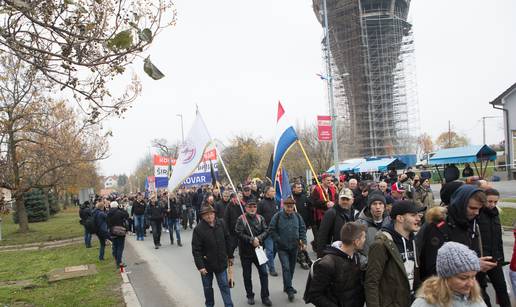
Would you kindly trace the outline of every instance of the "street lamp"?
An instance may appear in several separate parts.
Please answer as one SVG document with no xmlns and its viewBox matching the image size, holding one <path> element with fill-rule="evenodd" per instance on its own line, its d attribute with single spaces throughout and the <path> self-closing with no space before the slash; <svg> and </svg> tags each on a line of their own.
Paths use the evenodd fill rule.
<svg viewBox="0 0 516 307">
<path fill-rule="evenodd" d="M 499 116 L 484 116 L 483 118 L 482 116 L 483 128 L 483 145 L 486 144 L 486 132 L 485 119 L 490 118 L 499 118 Z"/>
<path fill-rule="evenodd" d="M 180 117 L 181 123 L 181 132 L 182 140 L 182 144 L 184 144 L 184 135 L 183 122 L 183 118 L 182 114 L 176 114 L 176 116 Z"/>
</svg>

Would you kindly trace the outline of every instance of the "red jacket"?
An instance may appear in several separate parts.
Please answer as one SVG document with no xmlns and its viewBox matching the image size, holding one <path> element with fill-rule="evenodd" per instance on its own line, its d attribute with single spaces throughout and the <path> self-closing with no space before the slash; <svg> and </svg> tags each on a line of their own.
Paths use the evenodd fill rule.
<svg viewBox="0 0 516 307">
<path fill-rule="evenodd" d="M 311 195 L 312 204 L 314 221 L 315 225 L 319 226 L 323 218 L 324 214 L 328 208 L 326 203 L 329 201 L 336 203 L 336 191 L 335 187 L 330 186 L 328 189 L 329 194 L 325 191 L 323 192 L 322 186 L 316 186 L 313 191 Z M 323 193 L 326 195 L 326 201 L 324 200 Z"/>
</svg>

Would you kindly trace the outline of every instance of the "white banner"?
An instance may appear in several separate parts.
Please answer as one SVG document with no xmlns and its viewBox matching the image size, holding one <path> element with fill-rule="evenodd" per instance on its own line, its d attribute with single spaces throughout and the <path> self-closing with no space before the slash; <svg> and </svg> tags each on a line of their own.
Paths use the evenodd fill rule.
<svg viewBox="0 0 516 307">
<path fill-rule="evenodd" d="M 197 116 L 193 125 L 188 134 L 184 144 L 180 148 L 178 157 L 173 171 L 169 181 L 168 188 L 171 192 L 178 188 L 180 184 L 196 170 L 204 155 L 205 150 L 210 143 L 211 139 L 200 113 L 197 113 Z"/>
</svg>

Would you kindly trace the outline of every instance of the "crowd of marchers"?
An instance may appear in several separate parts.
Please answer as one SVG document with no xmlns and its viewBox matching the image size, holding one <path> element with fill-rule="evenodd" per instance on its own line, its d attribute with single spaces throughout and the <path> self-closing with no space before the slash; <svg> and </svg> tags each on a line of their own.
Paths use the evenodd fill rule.
<svg viewBox="0 0 516 307">
<path fill-rule="evenodd" d="M 97 197 L 91 205 L 87 202 L 80 207 L 81 222 L 85 228 L 85 245 L 90 248 L 92 232 L 98 236 L 100 243 L 99 259 L 103 260 L 105 241 L 111 240 L 116 267 L 123 266 L 122 255 L 126 233 L 136 234 L 136 240 L 144 240 L 150 227 L 156 250 L 160 248 L 162 228 L 170 234 L 170 243 L 174 245 L 174 232 L 177 244 L 182 247 L 180 231 L 194 227 L 191 244 L 193 259 L 202 281 L 206 307 L 215 305 L 212 283 L 215 276 L 225 306 L 233 306 L 231 295 L 234 254 L 238 250 L 248 305 L 256 304 L 252 281 L 252 267 L 256 266 L 260 283 L 260 298 L 263 305 L 271 306 L 268 282 L 269 276 L 278 276 L 274 262 L 277 255 L 280 261 L 284 292 L 289 301 L 293 301 L 298 291 L 291 285 L 296 265 L 310 271 L 303 294 L 304 301 L 319 306 L 469 306 L 492 306 L 492 301 L 503 307 L 512 306 L 502 267 L 507 264 L 504 253 L 498 203 L 501 195 L 485 181 L 475 177 L 460 181 L 458 170 L 450 166 L 446 172 L 440 193 L 441 203 L 435 202 L 429 179 L 424 173 L 417 175 L 410 169 L 401 174 L 391 171 L 377 181 L 371 179 L 323 174 L 309 185 L 296 177 L 291 184 L 292 195 L 287 198 L 277 197 L 275 188 L 255 179 L 241 184 L 236 191 L 227 186 L 218 185 L 187 189 L 182 187 L 174 193 L 163 192 L 139 193 L 127 196 Z M 513 293 L 516 287 L 516 253 L 512 254 L 510 265 Z M 497 297 L 491 300 L 486 291 L 488 282 L 492 283 Z M 307 243 L 307 232 L 310 228 L 314 241 Z M 308 245 L 318 255 L 310 260 Z"/>
</svg>

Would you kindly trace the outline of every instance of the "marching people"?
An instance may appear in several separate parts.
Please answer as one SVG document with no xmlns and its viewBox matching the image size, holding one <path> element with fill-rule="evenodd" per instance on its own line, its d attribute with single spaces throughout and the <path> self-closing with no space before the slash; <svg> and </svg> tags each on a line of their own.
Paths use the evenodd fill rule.
<svg viewBox="0 0 516 307">
<path fill-rule="evenodd" d="M 165 213 L 164 209 L 157 200 L 155 195 L 153 195 L 147 209 L 147 213 L 152 231 L 154 246 L 155 249 L 159 249 L 161 247 L 160 238 L 161 240 L 162 224 L 163 218 Z"/>
<path fill-rule="evenodd" d="M 217 282 L 225 307 L 232 307 L 233 303 L 231 298 L 230 289 L 228 282 L 227 270 L 228 264 L 232 265 L 233 256 L 231 253 L 229 234 L 223 221 L 215 217 L 215 211 L 211 205 L 203 205 L 200 211 L 201 220 L 194 229 L 191 242 L 194 261 L 197 268 L 200 273 L 203 286 L 206 307 L 213 307 L 215 304 L 213 286 L 212 288 L 213 276 L 215 275 Z"/>
<path fill-rule="evenodd" d="M 368 197 L 366 206 L 358 216 L 357 222 L 366 226 L 366 240 L 363 248 L 362 253 L 366 258 L 369 251 L 369 246 L 374 242 L 376 235 L 383 227 L 387 227 L 391 222 L 391 220 L 385 210 L 386 204 L 386 199 L 380 191 L 373 191 Z"/>
<path fill-rule="evenodd" d="M 353 194 L 351 190 L 347 188 L 344 188 L 339 195 L 338 205 L 334 206 L 326 211 L 319 227 L 317 242 L 317 254 L 320 258 L 325 247 L 335 241 L 340 241 L 340 230 L 345 223 L 355 221 L 359 213 L 359 212 L 353 209 Z"/>
<path fill-rule="evenodd" d="M 260 265 L 255 249 L 260 246 L 264 246 L 264 242 L 268 235 L 268 230 L 265 218 L 257 213 L 257 206 L 255 202 L 247 202 L 245 208 L 245 214 L 238 217 L 235 229 L 239 239 L 239 251 L 243 274 L 244 284 L 246 291 L 247 301 L 250 306 L 255 304 L 253 288 L 251 277 L 253 263 L 258 271 L 260 280 L 261 290 L 260 294 L 262 302 L 265 306 L 272 306 L 269 296 L 267 267 L 266 263 Z"/>
<path fill-rule="evenodd" d="M 378 183 L 378 187 L 379 189 L 382 193 L 386 200 L 386 206 L 388 206 L 392 207 L 392 205 L 394 202 L 394 200 L 388 190 L 388 186 L 387 182 L 383 181 L 382 181 Z"/>
<path fill-rule="evenodd" d="M 337 199 L 337 192 L 335 188 L 331 186 L 332 176 L 328 174 L 322 174 L 321 185 L 316 185 L 311 194 L 311 203 L 313 216 L 312 231 L 314 239 L 311 243 L 314 251 L 318 250 L 318 231 L 326 211 L 334 206 Z M 324 248 L 324 243 L 322 243 Z"/>
<path fill-rule="evenodd" d="M 258 199 L 252 194 L 252 190 L 250 185 L 245 185 L 242 190 L 242 197 L 240 198 L 242 201 L 244 205 L 249 202 L 253 201 L 254 202 L 258 202 Z"/>
<path fill-rule="evenodd" d="M 435 306 L 472 307 L 486 307 L 486 304 L 483 302 L 479 285 L 475 277 L 480 270 L 480 262 L 475 252 L 471 250 L 466 246 L 462 244 L 454 242 L 446 242 L 439 248 L 436 260 L 436 271 L 437 275 L 426 280 L 418 291 L 417 298 L 412 305 L 412 307 L 431 307 Z"/>
<path fill-rule="evenodd" d="M 132 209 L 132 213 L 134 217 L 134 224 L 135 224 L 137 240 L 139 240 L 143 241 L 144 239 L 144 234 L 145 220 L 144 216 L 145 214 L 146 206 L 143 200 L 143 195 L 140 193 L 138 193 L 135 202 L 133 202 Z"/>
<path fill-rule="evenodd" d="M 108 215 L 104 212 L 105 206 L 105 202 L 101 199 L 97 201 L 96 206 L 92 213 L 95 223 L 97 231 L 96 234 L 98 238 L 100 246 L 99 249 L 99 260 L 104 260 L 106 241 L 107 240 L 111 239 L 106 220 Z"/>
<path fill-rule="evenodd" d="M 312 224 L 312 216 L 310 199 L 304 190 L 302 183 L 299 181 L 293 184 L 292 192 L 292 196 L 295 201 L 296 210 L 302 217 L 304 222 L 307 230 Z M 298 257 L 297 261 L 301 266 L 304 269 L 308 270 L 312 262 L 309 257 L 308 253 L 306 249 L 302 250 L 300 249 L 298 252 Z M 305 236 L 306 238 L 306 231 Z"/>
<path fill-rule="evenodd" d="M 124 249 L 126 232 L 126 223 L 129 216 L 127 212 L 114 200 L 110 205 L 110 209 L 107 215 L 107 225 L 111 235 L 112 247 L 112 253 L 114 260 L 115 258 L 116 267 L 126 266 L 122 261 L 122 257 Z"/>
<path fill-rule="evenodd" d="M 420 179 L 416 176 L 414 180 L 414 185 L 415 189 L 414 200 L 419 207 L 431 208 L 435 206 L 433 192 L 431 188 L 429 179 Z"/>
<path fill-rule="evenodd" d="M 482 291 L 482 295 L 487 306 L 491 307 L 491 302 L 486 290 L 487 284 L 487 275 L 495 290 L 498 304 L 503 307 L 510 307 L 511 303 L 508 293 L 502 266 L 504 259 L 504 253 L 502 235 L 502 226 L 500 221 L 499 210 L 497 206 L 500 196 L 499 192 L 494 189 L 487 189 L 485 192 L 487 202 L 485 207 L 482 208 L 478 217 L 478 222 L 481 238 L 483 256 L 491 256 L 493 261 L 496 261 L 496 266 L 486 272 L 478 272 L 478 278 Z"/>
<path fill-rule="evenodd" d="M 80 223 L 84 228 L 84 238 L 85 246 L 86 248 L 90 248 L 92 247 L 91 243 L 92 235 L 88 230 L 85 225 L 85 222 L 92 212 L 92 210 L 90 207 L 90 203 L 89 201 L 85 201 L 81 206 L 79 211 Z"/>
<path fill-rule="evenodd" d="M 180 223 L 182 207 L 180 203 L 176 194 L 172 194 L 169 200 L 168 208 L 166 214 L 168 218 L 168 224 L 170 240 L 171 245 L 175 244 L 174 243 L 174 230 L 176 234 L 177 244 L 180 248 L 182 245 L 180 231 Z"/>
<path fill-rule="evenodd" d="M 265 189 L 264 197 L 257 205 L 257 213 L 264 217 L 266 225 L 270 225 L 271 220 L 273 216 L 278 210 L 279 206 L 275 199 L 276 192 L 274 187 L 270 186 Z M 264 246 L 267 256 L 269 260 L 267 264 L 269 272 L 271 276 L 279 276 L 275 269 L 274 261 L 276 254 L 276 248 L 273 240 L 271 236 L 268 236 L 264 242 Z"/>
<path fill-rule="evenodd" d="M 364 273 L 361 269 L 360 259 L 358 252 L 362 250 L 366 239 L 365 226 L 355 222 L 351 222 L 346 224 L 342 227 L 340 235 L 343 241 L 337 241 L 324 249 L 322 258 L 313 264 L 313 274 L 305 292 L 305 302 L 309 302 L 318 307 L 363 307 L 365 299 L 364 292 Z M 407 305 L 398 305 L 401 306 L 409 306 Z"/>
<path fill-rule="evenodd" d="M 419 217 L 420 210 L 413 201 L 406 200 L 395 203 L 390 214 L 392 221 L 388 226 L 381 229 L 369 249 L 368 262 L 365 279 L 365 287 L 366 305 L 369 307 L 394 306 L 410 306 L 414 298 L 414 294 L 419 285 L 418 270 L 418 255 L 414 238 L 414 233 L 418 231 L 421 218 Z"/>
<path fill-rule="evenodd" d="M 292 287 L 292 282 L 297 258 L 298 248 L 305 251 L 306 245 L 306 228 L 302 217 L 295 210 L 295 201 L 291 198 L 287 198 L 284 202 L 284 208 L 273 216 L 269 228 L 269 233 L 277 248 L 278 255 L 282 266 L 283 290 L 288 295 L 288 300 L 292 302 L 295 294 L 298 291 Z"/>
</svg>

